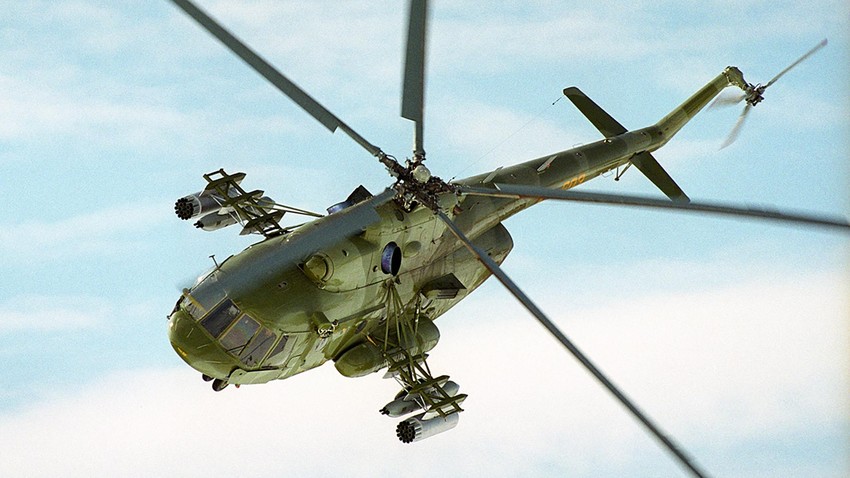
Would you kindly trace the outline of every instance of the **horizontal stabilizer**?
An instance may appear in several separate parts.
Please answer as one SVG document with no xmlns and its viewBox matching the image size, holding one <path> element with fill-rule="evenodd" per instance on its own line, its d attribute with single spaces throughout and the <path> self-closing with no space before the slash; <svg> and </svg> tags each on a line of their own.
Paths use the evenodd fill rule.
<svg viewBox="0 0 850 478">
<path fill-rule="evenodd" d="M 688 203 L 690 200 L 687 196 L 651 154 L 647 152 L 643 152 L 638 154 L 631 158 L 631 163 L 635 166 L 657 187 L 674 202 Z"/>
<path fill-rule="evenodd" d="M 612 138 L 627 133 L 627 129 L 594 102 L 579 89 L 575 87 L 570 87 L 563 90 L 564 95 L 571 101 L 606 138 Z M 637 167 L 651 182 L 673 201 L 686 203 L 690 200 L 681 189 L 650 153 L 642 152 L 631 158 L 631 163 Z"/>
<path fill-rule="evenodd" d="M 564 95 L 575 105 L 606 138 L 614 137 L 629 131 L 624 127 L 576 87 L 570 87 L 563 90 Z"/>
</svg>

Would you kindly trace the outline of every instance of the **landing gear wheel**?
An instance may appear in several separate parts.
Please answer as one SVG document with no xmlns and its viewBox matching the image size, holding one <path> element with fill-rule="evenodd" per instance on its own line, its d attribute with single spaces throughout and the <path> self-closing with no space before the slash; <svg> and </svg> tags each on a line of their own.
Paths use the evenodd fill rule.
<svg viewBox="0 0 850 478">
<path fill-rule="evenodd" d="M 215 379 L 212 383 L 212 389 L 217 392 L 218 392 L 224 389 L 228 386 L 228 382 L 225 380 L 219 379 Z"/>
<path fill-rule="evenodd" d="M 202 374 L 202 377 L 203 381 L 208 382 L 212 381 L 213 379 L 213 378 L 205 374 Z"/>
</svg>

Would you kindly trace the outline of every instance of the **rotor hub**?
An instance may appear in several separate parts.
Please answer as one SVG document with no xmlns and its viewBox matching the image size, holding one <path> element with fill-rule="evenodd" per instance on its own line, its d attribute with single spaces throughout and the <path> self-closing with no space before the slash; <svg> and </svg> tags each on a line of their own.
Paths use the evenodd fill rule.
<svg viewBox="0 0 850 478">
<path fill-rule="evenodd" d="M 418 164 L 411 172 L 411 175 L 416 182 L 424 184 L 428 182 L 432 177 L 431 173 L 427 167 L 422 164 Z"/>
<path fill-rule="evenodd" d="M 751 106 L 755 106 L 759 103 L 764 100 L 763 94 L 767 87 L 766 85 L 756 84 L 748 84 L 745 92 L 746 96 L 745 99 L 747 103 Z"/>
<path fill-rule="evenodd" d="M 397 192 L 396 201 L 403 210 L 411 212 L 419 203 L 433 211 L 440 209 L 439 195 L 443 193 L 454 193 L 456 188 L 438 177 L 431 175 L 430 171 L 423 165 L 419 164 L 414 167 L 403 168 L 403 174 L 399 175 L 393 187 Z"/>
</svg>

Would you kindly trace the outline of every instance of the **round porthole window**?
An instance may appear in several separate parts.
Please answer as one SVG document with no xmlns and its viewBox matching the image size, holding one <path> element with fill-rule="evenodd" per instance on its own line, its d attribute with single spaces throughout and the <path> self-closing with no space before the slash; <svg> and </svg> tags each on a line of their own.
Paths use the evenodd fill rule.
<svg viewBox="0 0 850 478">
<path fill-rule="evenodd" d="M 402 257 L 402 252 L 400 247 L 394 242 L 390 242 L 385 247 L 381 256 L 381 269 L 385 274 L 389 274 L 394 276 L 398 274 L 400 268 Z"/>
</svg>

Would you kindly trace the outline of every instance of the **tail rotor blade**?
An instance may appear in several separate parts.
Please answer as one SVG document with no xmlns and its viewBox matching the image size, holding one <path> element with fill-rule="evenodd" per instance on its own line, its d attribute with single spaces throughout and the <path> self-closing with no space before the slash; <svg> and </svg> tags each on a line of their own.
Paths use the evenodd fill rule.
<svg viewBox="0 0 850 478">
<path fill-rule="evenodd" d="M 381 149 L 370 143 L 275 68 L 189 0 L 170 0 L 176 5 L 253 69 L 299 106 L 332 132 L 339 128 L 375 157 L 382 158 L 384 154 Z"/>
<path fill-rule="evenodd" d="M 822 48 L 827 44 L 827 40 L 825 39 L 787 67 L 765 84 L 748 84 L 740 86 L 744 91 L 742 95 L 731 97 L 719 97 L 712 103 L 710 107 L 726 106 L 740 102 L 742 100 L 746 100 L 747 104 L 738 119 L 735 125 L 726 139 L 719 149 L 723 149 L 733 143 L 737 138 L 749 113 L 751 108 L 759 103 L 764 99 L 763 94 L 768 87 L 769 87 L 785 74 Z"/>
<path fill-rule="evenodd" d="M 696 477 L 708 476 L 669 438 L 628 398 L 594 365 L 589 359 L 529 298 L 504 272 L 494 260 L 486 253 L 468 239 L 453 221 L 440 210 L 435 210 L 436 215 L 446 224 L 449 229 L 461 242 L 511 293 L 596 379 L 648 429 L 676 458 L 686 468 Z"/>
<path fill-rule="evenodd" d="M 423 137 L 424 95 L 425 60 L 428 11 L 428 0 L 410 0 L 408 32 L 404 70 L 403 90 L 401 116 L 415 122 L 414 145 L 414 156 L 424 156 Z"/>
<path fill-rule="evenodd" d="M 766 88 L 776 82 L 782 76 L 822 48 L 827 45 L 828 41 L 824 39 L 817 45 L 802 56 L 790 65 L 783 70 L 767 83 L 765 86 Z"/>
<path fill-rule="evenodd" d="M 715 108 L 733 106 L 743 101 L 746 97 L 746 95 L 742 93 L 738 94 L 730 93 L 726 93 L 718 96 L 709 106 L 710 110 Z"/>
<path fill-rule="evenodd" d="M 738 118 L 733 128 L 720 148 L 723 149 L 732 144 L 737 138 L 749 113 L 752 109 L 752 105 L 748 103 L 744 108 Z"/>
</svg>

